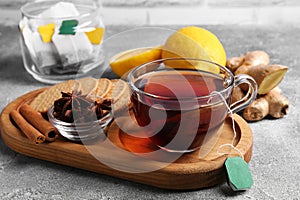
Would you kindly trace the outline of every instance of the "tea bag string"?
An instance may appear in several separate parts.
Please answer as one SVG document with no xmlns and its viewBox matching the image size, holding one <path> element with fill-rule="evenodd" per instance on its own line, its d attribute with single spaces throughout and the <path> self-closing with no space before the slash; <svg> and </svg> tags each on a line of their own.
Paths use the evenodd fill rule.
<svg viewBox="0 0 300 200">
<path fill-rule="evenodd" d="M 230 153 L 231 152 L 225 153 L 227 152 L 220 152 L 220 148 L 221 149 L 225 147 L 228 146 L 232 149 L 239 153 L 242 159 L 244 159 L 243 153 L 237 148 L 234 146 L 234 142 L 236 138 L 237 135 L 235 126 L 235 122 L 232 110 L 231 109 L 226 101 L 226 100 L 223 95 L 219 92 L 218 91 L 214 91 L 210 93 L 219 95 L 229 111 L 231 118 L 232 122 L 233 134 L 234 132 L 233 138 L 231 142 L 231 143 L 224 144 L 220 145 L 217 149 L 217 154 L 221 155 L 225 155 Z"/>
<path fill-rule="evenodd" d="M 251 90 L 248 90 L 245 96 L 239 100 L 238 100 L 230 105 L 232 106 L 230 107 L 235 106 L 241 103 L 242 102 L 243 102 L 248 99 L 251 94 Z M 213 92 L 216 93 L 222 96 L 221 99 L 223 97 L 224 100 L 224 98 L 220 93 L 216 91 Z M 226 102 L 227 109 L 229 107 L 227 103 Z M 229 108 L 229 112 L 232 113 L 230 109 Z"/>
</svg>

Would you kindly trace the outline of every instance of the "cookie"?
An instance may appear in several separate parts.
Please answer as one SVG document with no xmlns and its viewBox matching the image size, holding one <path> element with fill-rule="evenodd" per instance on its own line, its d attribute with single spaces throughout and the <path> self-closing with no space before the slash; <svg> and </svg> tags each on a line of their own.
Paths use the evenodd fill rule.
<svg viewBox="0 0 300 200">
<path fill-rule="evenodd" d="M 79 88 L 75 88 L 79 91 L 81 91 L 81 94 L 86 95 L 93 94 L 95 93 L 98 86 L 98 79 L 97 79 L 90 77 L 85 77 L 87 78 L 83 78 L 76 80 L 75 80 L 78 84 Z"/>
<path fill-rule="evenodd" d="M 34 98 L 32 102 L 30 102 L 30 106 L 35 110 L 39 112 L 44 113 L 48 111 L 49 107 L 53 104 L 55 100 L 59 99 L 61 96 L 61 92 L 71 92 L 75 89 L 80 89 L 81 85 L 80 87 L 79 83 L 73 80 L 68 80 L 70 81 L 63 82 L 52 86 L 47 89 Z"/>
<path fill-rule="evenodd" d="M 89 77 L 88 78 L 84 78 L 76 80 L 71 80 L 51 86 L 36 97 L 33 100 L 30 104 L 31 107 L 37 111 L 42 113 L 46 113 L 51 106 L 55 101 L 61 97 L 61 92 L 71 92 L 74 90 L 81 91 L 83 95 L 88 95 L 98 97 L 109 98 L 113 100 L 114 111 L 117 111 L 126 108 L 130 103 L 130 95 L 128 83 L 120 79 L 109 80 L 105 78 L 97 79 Z"/>
<path fill-rule="evenodd" d="M 113 107 L 115 112 L 125 109 L 130 107 L 130 93 L 128 83 L 124 81 L 121 79 L 113 79 L 115 80 L 111 80 L 112 84 L 112 87 L 110 91 L 103 97 L 108 98 L 109 98 L 113 100 Z"/>
<path fill-rule="evenodd" d="M 106 96 L 111 89 L 113 84 L 112 83 L 109 79 L 105 78 L 100 78 L 102 79 L 98 79 L 98 83 L 97 88 L 95 92 L 95 95 L 101 97 L 102 97 Z"/>
</svg>

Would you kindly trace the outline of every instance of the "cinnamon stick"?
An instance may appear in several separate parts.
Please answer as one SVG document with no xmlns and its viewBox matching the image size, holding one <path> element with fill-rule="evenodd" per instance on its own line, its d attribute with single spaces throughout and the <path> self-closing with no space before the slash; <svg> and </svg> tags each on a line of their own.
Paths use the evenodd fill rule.
<svg viewBox="0 0 300 200">
<path fill-rule="evenodd" d="M 45 136 L 42 134 L 36 129 L 32 126 L 24 119 L 20 113 L 15 110 L 12 110 L 10 113 L 11 118 L 13 119 L 19 128 L 26 136 L 29 140 L 35 144 L 39 144 L 45 141 Z"/>
<path fill-rule="evenodd" d="M 27 104 L 23 104 L 19 109 L 19 110 L 22 115 L 29 123 L 43 134 L 48 142 L 52 142 L 55 141 L 58 135 L 58 131 L 57 130 L 50 122 L 43 118 L 43 117 L 40 112 L 35 111 L 32 107 Z"/>
</svg>

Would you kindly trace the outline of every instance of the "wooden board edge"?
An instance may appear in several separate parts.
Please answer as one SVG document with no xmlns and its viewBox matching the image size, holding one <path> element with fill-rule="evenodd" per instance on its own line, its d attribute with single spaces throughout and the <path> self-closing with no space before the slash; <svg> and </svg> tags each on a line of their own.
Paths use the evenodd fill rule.
<svg viewBox="0 0 300 200">
<path fill-rule="evenodd" d="M 86 163 L 78 162 L 77 157 L 70 157 L 70 160 L 60 159 L 54 156 L 44 155 L 36 155 L 29 151 L 30 148 L 20 141 L 15 141 L 17 140 L 9 135 L 4 125 L 5 120 L 9 120 L 9 113 L 11 109 L 16 109 L 19 104 L 28 100 L 29 97 L 44 90 L 46 88 L 42 88 L 28 93 L 18 98 L 4 108 L 1 114 L 0 119 L 1 135 L 6 145 L 15 151 L 22 154 L 44 160 L 73 167 L 108 175 L 131 181 L 133 181 L 161 188 L 175 190 L 187 190 L 196 189 L 213 186 L 224 181 L 225 177 L 223 167 L 218 168 L 212 171 L 205 172 L 198 174 L 196 168 L 188 174 L 179 173 L 183 171 L 178 171 L 175 166 L 170 167 L 160 171 L 156 171 L 145 174 L 131 174 L 114 170 L 101 163 L 90 155 L 85 158 L 94 164 L 90 165 L 86 165 Z M 240 116 L 236 115 L 235 119 L 239 125 L 240 123 L 247 128 L 242 130 L 248 133 L 251 134 L 251 142 L 252 140 L 252 131 L 248 125 Z M 245 153 L 244 157 L 247 162 L 249 162 L 252 154 L 252 142 L 251 145 L 244 149 Z M 240 142 L 247 138 L 242 137 L 240 141 L 237 145 L 237 149 L 241 145 Z M 203 177 L 206 177 L 207 182 L 203 184 Z M 53 149 L 52 153 L 55 155 L 58 152 Z M 153 176 L 160 177 L 157 179 L 153 180 Z M 13 131 L 19 131 L 15 126 Z M 219 159 L 227 159 L 224 156 Z M 144 181 L 146 177 L 148 181 Z"/>
</svg>

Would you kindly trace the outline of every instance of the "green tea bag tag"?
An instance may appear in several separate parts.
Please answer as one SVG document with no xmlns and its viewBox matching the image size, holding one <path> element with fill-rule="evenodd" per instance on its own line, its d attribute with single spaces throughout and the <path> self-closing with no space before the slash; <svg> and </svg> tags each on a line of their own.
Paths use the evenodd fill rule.
<svg viewBox="0 0 300 200">
<path fill-rule="evenodd" d="M 78 24 L 78 21 L 76 20 L 64 20 L 62 23 L 62 24 L 59 30 L 59 34 L 71 35 L 75 35 L 76 31 L 75 33 L 75 28 Z"/>
<path fill-rule="evenodd" d="M 248 164 L 240 157 L 228 157 L 225 162 L 225 167 L 228 179 L 228 183 L 230 187 L 231 187 L 233 191 L 238 191 L 250 189 L 253 184 L 253 180 L 251 174 Z"/>
<path fill-rule="evenodd" d="M 241 156 L 241 157 L 235 156 L 237 157 L 228 157 L 225 162 L 225 169 L 227 174 L 228 182 L 229 186 L 231 187 L 233 191 L 241 191 L 245 190 L 250 189 L 253 184 L 253 180 L 251 174 L 248 164 L 245 162 L 244 158 L 244 154 L 236 147 L 234 145 L 235 140 L 237 135 L 235 127 L 235 122 L 233 113 L 231 109 L 223 95 L 219 92 L 218 91 L 214 91 L 210 93 L 213 94 L 218 94 L 223 101 L 227 108 L 231 116 L 233 132 L 234 133 L 233 138 L 231 143 L 227 144 L 223 144 L 219 146 L 217 150 L 217 154 L 222 155 L 230 154 L 230 151 L 221 154 L 219 150 L 225 147 L 230 147 L 232 151 L 233 150 L 237 151 Z"/>
</svg>

